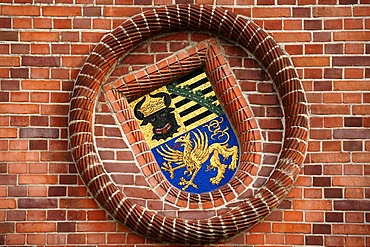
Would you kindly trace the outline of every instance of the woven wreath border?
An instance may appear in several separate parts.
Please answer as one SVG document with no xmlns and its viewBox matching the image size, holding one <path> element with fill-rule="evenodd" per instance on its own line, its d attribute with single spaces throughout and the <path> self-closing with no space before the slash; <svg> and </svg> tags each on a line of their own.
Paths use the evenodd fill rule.
<svg viewBox="0 0 370 247">
<path fill-rule="evenodd" d="M 248 229 L 263 219 L 280 203 L 290 190 L 298 174 L 305 157 L 307 147 L 308 125 L 307 106 L 304 93 L 296 71 L 288 57 L 272 38 L 253 22 L 232 12 L 217 7 L 197 5 L 176 5 L 156 8 L 137 15 L 124 22 L 114 30 L 103 37 L 91 53 L 80 72 L 77 78 L 71 100 L 69 122 L 70 143 L 76 166 L 83 181 L 98 203 L 115 218 L 133 230 L 143 235 L 160 241 L 184 243 L 209 243 L 223 240 Z M 94 142 L 93 133 L 93 114 L 98 94 L 102 86 L 121 58 L 142 41 L 164 32 L 175 32 L 184 30 L 197 31 L 207 31 L 215 35 L 219 35 L 238 44 L 251 52 L 270 74 L 278 91 L 284 109 L 285 123 L 283 147 L 277 164 L 269 179 L 258 191 L 254 196 L 237 206 L 218 216 L 200 220 L 176 218 L 161 216 L 142 207 L 130 201 L 114 183 L 106 172 L 98 156 Z"/>
</svg>

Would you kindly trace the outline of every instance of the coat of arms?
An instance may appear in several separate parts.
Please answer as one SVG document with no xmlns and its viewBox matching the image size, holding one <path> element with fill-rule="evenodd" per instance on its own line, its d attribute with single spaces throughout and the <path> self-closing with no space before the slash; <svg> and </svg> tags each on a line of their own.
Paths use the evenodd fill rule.
<svg viewBox="0 0 370 247">
<path fill-rule="evenodd" d="M 237 139 L 230 124 L 219 103 L 204 71 L 200 69 L 188 75 L 131 102 L 130 105 L 149 145 L 163 173 L 173 186 L 187 192 L 196 193 L 210 192 L 227 183 L 233 176 L 238 165 L 239 155 L 239 147 Z"/>
</svg>

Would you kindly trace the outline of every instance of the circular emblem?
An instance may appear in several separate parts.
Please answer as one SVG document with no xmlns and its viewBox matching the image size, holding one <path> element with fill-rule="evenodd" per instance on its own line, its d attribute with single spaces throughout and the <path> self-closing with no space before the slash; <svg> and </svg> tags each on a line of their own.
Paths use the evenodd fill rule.
<svg viewBox="0 0 370 247">
<path fill-rule="evenodd" d="M 294 183 L 304 159 L 307 147 L 308 119 L 305 95 L 296 72 L 290 60 L 274 40 L 252 21 L 221 8 L 195 5 L 177 5 L 157 8 L 144 12 L 129 19 L 103 38 L 90 54 L 79 74 L 75 84 L 70 109 L 69 129 L 72 152 L 77 168 L 83 181 L 98 203 L 115 218 L 139 234 L 165 242 L 207 243 L 220 241 L 246 230 L 266 217 L 285 197 Z M 154 181 L 162 191 L 168 189 L 165 194 L 198 193 L 200 198 L 206 191 L 213 198 L 225 198 L 228 183 L 239 184 L 244 173 L 254 165 L 253 151 L 256 147 L 251 142 L 257 135 L 250 131 L 255 124 L 250 118 L 250 110 L 232 73 L 224 59 L 219 57 L 218 43 L 211 39 L 200 43 L 197 47 L 189 48 L 185 57 L 178 53 L 155 65 L 162 78 L 157 78 L 149 66 L 145 71 L 146 80 L 140 80 L 139 71 L 112 84 L 105 85 L 106 80 L 118 62 L 134 47 L 144 40 L 164 32 L 176 32 L 184 30 L 195 31 L 206 31 L 226 38 L 251 52 L 270 74 L 281 99 L 285 119 L 283 147 L 276 165 L 268 180 L 253 196 L 222 214 L 205 219 L 189 219 L 166 217 L 150 211 L 127 198 L 106 172 L 97 152 L 93 134 L 93 113 L 99 91 L 103 88 L 126 136 L 132 140 L 130 144 L 137 160 L 142 164 L 143 174 L 150 168 L 156 175 Z M 191 72 L 196 73 L 198 80 L 202 74 L 206 74 L 215 95 L 220 101 L 219 105 L 197 93 L 197 81 L 190 82 L 181 79 Z M 194 109 L 203 108 L 211 113 L 200 119 L 186 109 L 181 110 L 181 102 L 192 99 Z M 200 188 L 200 184 L 210 184 Z M 206 86 L 200 90 L 208 90 Z M 202 68 L 204 72 L 195 69 Z M 229 141 L 237 139 L 234 143 Z"/>
</svg>

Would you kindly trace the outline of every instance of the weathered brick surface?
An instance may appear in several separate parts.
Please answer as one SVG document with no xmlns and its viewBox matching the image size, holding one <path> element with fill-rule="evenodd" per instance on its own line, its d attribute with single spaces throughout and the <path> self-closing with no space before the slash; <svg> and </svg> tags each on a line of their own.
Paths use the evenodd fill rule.
<svg viewBox="0 0 370 247">
<path fill-rule="evenodd" d="M 331 1 L 297 0 L 218 1 L 202 0 L 120 0 L 38 1 L 35 6 L 31 1 L 6 0 L 0 4 L 0 239 L 0 245 L 54 245 L 67 246 L 98 245 L 159 246 L 155 242 L 132 233 L 105 213 L 89 194 L 82 183 L 74 166 L 68 144 L 68 122 L 69 100 L 77 74 L 95 44 L 109 31 L 131 16 L 156 5 L 179 3 L 215 4 L 250 17 L 263 28 L 286 50 L 296 67 L 306 93 L 310 114 L 309 146 L 304 168 L 290 194 L 267 219 L 254 227 L 250 231 L 216 246 L 311 246 L 361 246 L 370 245 L 370 70 L 370 9 L 368 0 L 347 0 Z M 148 182 L 140 171 L 126 142 L 122 140 L 121 134 L 102 97 L 96 108 L 94 127 L 99 154 L 106 168 L 123 191 L 137 203 L 166 215 L 193 218 L 199 216 L 208 217 L 224 211 L 205 211 L 196 215 L 187 209 L 180 212 L 181 206 L 162 202 L 150 189 Z M 278 98 L 268 76 L 246 52 L 222 40 L 224 50 L 262 130 L 265 151 L 254 187 L 260 187 L 268 177 L 276 161 L 281 145 L 283 120 Z M 138 47 L 112 75 L 119 76 L 156 62 L 191 43 L 206 39 L 209 35 L 180 33 L 156 38 Z M 248 198 L 253 194 L 251 189 L 240 198 Z"/>
</svg>

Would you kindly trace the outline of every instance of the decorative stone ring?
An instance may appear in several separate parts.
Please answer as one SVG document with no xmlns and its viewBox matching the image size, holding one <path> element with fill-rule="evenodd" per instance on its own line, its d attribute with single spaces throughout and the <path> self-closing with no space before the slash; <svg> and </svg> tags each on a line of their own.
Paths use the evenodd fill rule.
<svg viewBox="0 0 370 247">
<path fill-rule="evenodd" d="M 176 5 L 156 8 L 134 16 L 103 37 L 88 57 L 76 80 L 70 105 L 69 128 L 70 141 L 73 157 L 82 180 L 97 202 L 114 218 L 141 235 L 165 242 L 190 243 L 211 243 L 223 240 L 245 231 L 265 218 L 287 195 L 296 179 L 304 160 L 307 148 L 308 118 L 305 94 L 297 74 L 289 58 L 273 39 L 252 21 L 230 11 L 216 7 L 197 5 Z M 282 149 L 275 167 L 266 183 L 250 198 L 216 216 L 204 219 L 186 219 L 162 216 L 139 205 L 127 198 L 107 173 L 98 153 L 93 134 L 93 121 L 94 113 L 99 91 L 103 89 L 122 131 L 127 137 L 136 161 L 145 175 L 154 174 L 150 182 L 158 194 L 171 203 L 177 203 L 172 199 L 177 195 L 185 195 L 186 190 L 196 186 L 194 180 L 188 181 L 182 180 L 183 187 L 177 188 L 166 181 L 134 116 L 150 121 L 148 115 L 170 106 L 166 92 L 150 93 L 199 68 L 203 68 L 240 144 L 239 167 L 229 182 L 235 188 L 242 186 L 246 178 L 242 176 L 258 166 L 254 152 L 262 148 L 252 140 L 260 139 L 255 121 L 235 77 L 226 60 L 222 56 L 216 39 L 209 39 L 165 59 L 154 65 L 135 72 L 108 85 L 106 81 L 120 60 L 133 48 L 141 42 L 164 32 L 205 31 L 222 37 L 241 46 L 252 53 L 272 78 L 282 103 L 284 118 L 284 137 Z M 215 192 L 209 192 L 218 204 L 226 203 L 231 199 L 226 184 Z M 168 123 L 155 129 L 159 139 L 163 136 L 173 134 L 171 128 L 181 128 L 173 124 Z M 190 195 L 184 203 L 192 208 L 208 199 L 201 194 L 194 197 Z M 130 109 L 128 100 L 133 100 L 144 95 L 150 95 L 139 102 L 133 113 Z M 158 151 L 171 161 L 170 152 L 174 150 L 169 147 Z M 174 168 L 166 163 L 162 169 L 172 175 Z M 200 132 L 193 132 L 193 138 L 200 140 L 205 139 Z M 233 151 L 221 145 L 218 150 L 222 150 L 232 156 Z M 212 179 L 214 183 L 220 183 L 221 175 Z M 208 203 L 204 203 L 201 208 L 207 208 Z"/>
</svg>

